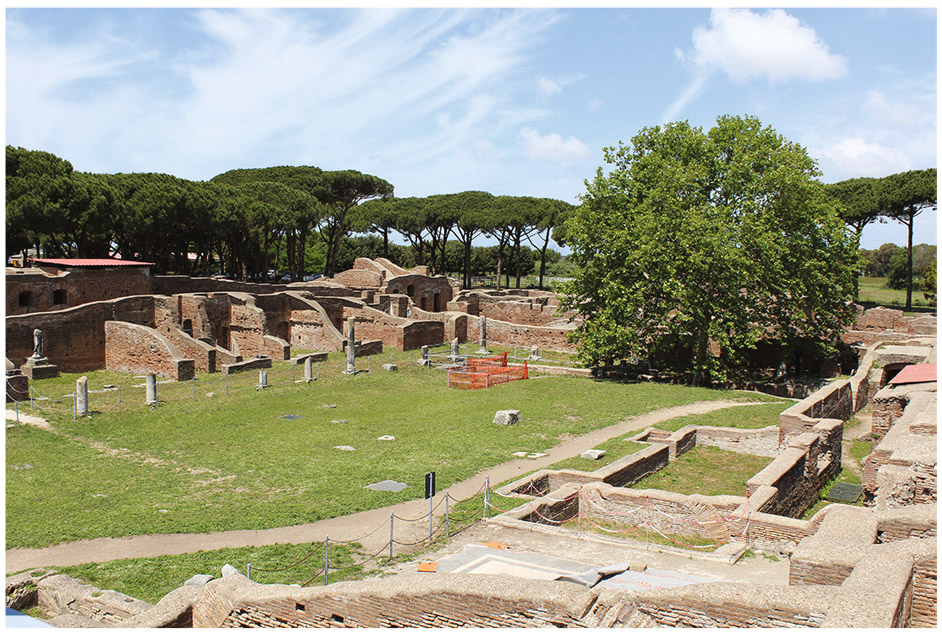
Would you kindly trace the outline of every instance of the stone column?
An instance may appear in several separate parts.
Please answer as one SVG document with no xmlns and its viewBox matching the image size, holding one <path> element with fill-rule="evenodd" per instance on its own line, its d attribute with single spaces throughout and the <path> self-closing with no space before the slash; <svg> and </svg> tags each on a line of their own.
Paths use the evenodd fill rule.
<svg viewBox="0 0 942 634">
<path fill-rule="evenodd" d="M 313 380 L 312 357 L 308 356 L 305 360 L 304 365 L 304 379 L 306 382 L 310 382 Z"/>
<path fill-rule="evenodd" d="M 76 416 L 87 416 L 89 412 L 88 401 L 88 394 L 87 377 L 83 376 L 76 381 L 76 386 L 75 390 L 76 398 Z"/>
<path fill-rule="evenodd" d="M 429 351 L 429 346 L 424 344 L 421 348 L 421 353 L 420 366 L 427 366 L 430 364 Z"/>
<path fill-rule="evenodd" d="M 356 374 L 355 357 L 355 320 L 353 316 L 347 318 L 347 339 L 346 362 L 346 367 L 345 374 Z"/>
<path fill-rule="evenodd" d="M 486 322 L 486 316 L 482 315 L 480 317 L 480 328 L 479 347 L 478 354 L 488 354 L 487 345 Z"/>
<path fill-rule="evenodd" d="M 158 385 L 155 374 L 151 373 L 146 376 L 146 403 L 151 404 L 156 404 L 158 400 Z"/>
<path fill-rule="evenodd" d="M 259 382 L 256 390 L 260 390 L 268 387 L 267 378 L 267 371 L 263 370 L 259 370 Z"/>
<path fill-rule="evenodd" d="M 459 341 L 457 337 L 450 342 L 450 356 L 453 362 L 459 357 Z"/>
</svg>

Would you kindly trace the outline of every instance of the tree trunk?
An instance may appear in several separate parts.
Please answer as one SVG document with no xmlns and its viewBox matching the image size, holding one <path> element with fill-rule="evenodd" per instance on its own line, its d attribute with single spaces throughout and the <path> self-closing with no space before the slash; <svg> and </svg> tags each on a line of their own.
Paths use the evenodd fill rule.
<svg viewBox="0 0 942 634">
<path fill-rule="evenodd" d="M 470 237 L 464 242 L 465 252 L 465 265 L 463 283 L 464 288 L 470 288 L 471 284 L 470 280 L 471 262 L 471 239 Z"/>
<path fill-rule="evenodd" d="M 497 279 L 496 282 L 497 286 L 497 290 L 501 290 L 501 281 L 503 253 L 504 245 L 499 242 L 498 249 L 497 269 L 496 274 Z"/>
<path fill-rule="evenodd" d="M 912 311 L 912 293 L 913 281 L 912 260 L 914 213 L 911 213 L 908 218 L 907 226 L 908 232 L 907 255 L 907 277 L 906 302 L 905 311 Z"/>
</svg>

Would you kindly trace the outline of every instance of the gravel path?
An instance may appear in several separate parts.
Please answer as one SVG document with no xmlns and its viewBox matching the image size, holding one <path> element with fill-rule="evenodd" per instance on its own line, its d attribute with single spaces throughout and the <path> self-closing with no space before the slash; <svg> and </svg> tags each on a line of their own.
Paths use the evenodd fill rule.
<svg viewBox="0 0 942 634">
<path fill-rule="evenodd" d="M 12 549 L 6 551 L 6 574 L 30 568 L 64 566 L 131 558 L 141 558 L 247 546 L 259 546 L 283 543 L 299 544 L 323 541 L 326 536 L 339 541 L 360 541 L 366 553 L 378 552 L 389 540 L 389 531 L 380 527 L 388 522 L 391 512 L 402 518 L 420 518 L 428 513 L 428 500 L 420 499 L 372 510 L 301 525 L 259 530 L 238 530 L 196 534 L 162 534 L 81 540 L 37 549 Z M 686 405 L 656 410 L 562 442 L 541 458 L 513 460 L 481 471 L 474 476 L 449 487 L 450 498 L 460 500 L 476 495 L 482 488 L 486 478 L 494 485 L 579 454 L 607 440 L 680 416 L 705 413 L 731 407 L 762 404 L 758 402 L 741 402 L 720 400 L 698 402 Z M 402 543 L 416 542 L 428 534 L 428 524 L 426 520 L 411 522 L 395 520 L 395 540 Z M 19 422 L 48 428 L 48 423 L 36 417 L 25 417 L 21 413 Z M 439 505 L 435 515 L 444 515 L 444 505 Z M 440 492 L 434 500 L 437 505 L 444 492 Z M 11 419 L 13 412 L 7 409 L 7 420 Z"/>
</svg>

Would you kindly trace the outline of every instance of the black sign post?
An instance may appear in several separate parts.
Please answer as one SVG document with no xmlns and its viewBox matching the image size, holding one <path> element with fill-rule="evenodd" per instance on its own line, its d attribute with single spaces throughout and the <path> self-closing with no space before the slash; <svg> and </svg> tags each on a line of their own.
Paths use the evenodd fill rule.
<svg viewBox="0 0 942 634">
<path fill-rule="evenodd" d="M 425 475 L 425 498 L 429 500 L 429 541 L 431 541 L 433 533 L 433 500 L 436 490 L 435 480 L 436 476 L 435 472 L 430 472 Z"/>
<path fill-rule="evenodd" d="M 425 499 L 428 499 L 434 497 L 436 490 L 436 476 L 435 472 L 430 472 L 425 475 Z"/>
</svg>

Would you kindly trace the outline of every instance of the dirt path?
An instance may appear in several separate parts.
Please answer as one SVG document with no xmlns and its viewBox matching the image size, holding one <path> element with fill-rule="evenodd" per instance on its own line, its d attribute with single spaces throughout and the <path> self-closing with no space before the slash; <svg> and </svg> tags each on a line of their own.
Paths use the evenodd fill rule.
<svg viewBox="0 0 942 634">
<path fill-rule="evenodd" d="M 121 559 L 151 557 L 246 546 L 259 546 L 283 543 L 299 544 L 323 541 L 326 535 L 333 540 L 361 542 L 365 552 L 371 554 L 380 550 L 389 540 L 388 522 L 391 514 L 408 519 L 426 516 L 425 520 L 409 521 L 395 520 L 395 541 L 402 543 L 417 542 L 428 534 L 428 500 L 420 499 L 372 510 L 301 525 L 259 530 L 238 530 L 196 534 L 159 534 L 113 538 L 99 538 L 70 542 L 39 549 L 14 549 L 6 551 L 6 572 L 10 573 L 30 568 L 64 566 Z M 494 487 L 500 483 L 581 453 L 607 440 L 680 416 L 705 413 L 731 407 L 762 404 L 758 402 L 720 401 L 699 402 L 686 405 L 656 410 L 562 442 L 541 458 L 513 460 L 481 471 L 472 477 L 452 485 L 448 490 L 452 499 L 465 499 L 476 495 L 482 488 L 487 477 Z M 44 420 L 25 420 L 21 413 L 20 422 L 39 426 L 48 425 Z M 434 515 L 444 515 L 444 505 L 439 505 Z M 440 492 L 433 501 L 437 506 L 445 493 Z M 13 415 L 7 409 L 7 419 Z"/>
</svg>

